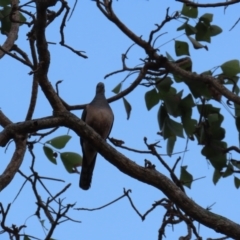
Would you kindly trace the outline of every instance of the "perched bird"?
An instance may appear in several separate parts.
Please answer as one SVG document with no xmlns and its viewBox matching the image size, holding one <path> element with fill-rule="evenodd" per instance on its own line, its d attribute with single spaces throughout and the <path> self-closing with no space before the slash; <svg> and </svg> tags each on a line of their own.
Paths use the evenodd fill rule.
<svg viewBox="0 0 240 240">
<path fill-rule="evenodd" d="M 114 116 L 112 111 L 105 97 L 105 91 L 104 84 L 101 82 L 96 85 L 96 94 L 94 98 L 91 103 L 87 105 L 82 114 L 82 120 L 86 122 L 90 126 L 105 140 L 106 140 L 110 133 L 114 120 Z M 82 167 L 79 185 L 82 189 L 87 190 L 90 188 L 92 177 L 93 172 L 96 160 L 97 152 L 94 148 L 91 143 L 81 137 L 80 140 L 83 155 L 82 162 Z"/>
</svg>

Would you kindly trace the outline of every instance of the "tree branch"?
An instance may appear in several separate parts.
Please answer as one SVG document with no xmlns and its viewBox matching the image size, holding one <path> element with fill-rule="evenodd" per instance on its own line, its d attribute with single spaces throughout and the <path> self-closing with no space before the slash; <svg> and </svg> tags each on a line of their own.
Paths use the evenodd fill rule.
<svg viewBox="0 0 240 240">
<path fill-rule="evenodd" d="M 240 226 L 226 218 L 216 214 L 212 213 L 198 205 L 192 200 L 168 178 L 154 169 L 145 168 L 138 165 L 106 143 L 95 131 L 84 122 L 73 114 L 68 112 L 55 112 L 56 117 L 52 117 L 43 119 L 38 119 L 15 124 L 11 124 L 4 129 L 0 134 L 0 145 L 2 145 L 2 136 L 11 136 L 13 132 L 16 133 L 25 133 L 31 131 L 36 131 L 45 128 L 53 127 L 59 125 L 67 127 L 73 130 L 78 135 L 86 139 L 93 144 L 99 153 L 122 172 L 142 182 L 150 185 L 160 190 L 182 210 L 189 216 L 200 222 L 200 223 L 232 238 L 238 238 L 240 235 Z"/>
</svg>

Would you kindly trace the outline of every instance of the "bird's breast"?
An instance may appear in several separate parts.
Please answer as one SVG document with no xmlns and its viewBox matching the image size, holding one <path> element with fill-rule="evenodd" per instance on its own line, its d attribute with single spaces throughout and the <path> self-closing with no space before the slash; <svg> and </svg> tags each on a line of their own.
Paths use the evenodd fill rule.
<svg viewBox="0 0 240 240">
<path fill-rule="evenodd" d="M 112 126 L 113 120 L 113 114 L 111 109 L 109 108 L 99 109 L 95 108 L 97 109 L 91 109 L 91 115 L 87 116 L 89 115 L 87 113 L 86 120 L 86 121 L 90 127 L 91 126 L 103 139 L 106 139 L 108 136 Z M 91 106 L 89 107 L 93 108 L 93 106 Z M 88 111 L 90 110 L 89 108 Z"/>
</svg>

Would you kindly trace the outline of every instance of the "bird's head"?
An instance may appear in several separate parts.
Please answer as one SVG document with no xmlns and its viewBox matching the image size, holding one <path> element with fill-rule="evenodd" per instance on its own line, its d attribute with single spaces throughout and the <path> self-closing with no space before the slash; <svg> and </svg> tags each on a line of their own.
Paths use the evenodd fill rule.
<svg viewBox="0 0 240 240">
<path fill-rule="evenodd" d="M 105 83 L 99 82 L 96 87 L 96 94 L 100 94 L 98 93 L 103 94 L 105 93 L 105 89 L 104 84 Z"/>
</svg>

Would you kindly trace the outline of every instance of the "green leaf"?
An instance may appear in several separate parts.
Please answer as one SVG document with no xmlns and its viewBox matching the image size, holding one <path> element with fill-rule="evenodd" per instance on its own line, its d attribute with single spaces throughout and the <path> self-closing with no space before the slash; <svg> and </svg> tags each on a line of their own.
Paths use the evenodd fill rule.
<svg viewBox="0 0 240 240">
<path fill-rule="evenodd" d="M 195 103 L 194 102 L 191 94 L 189 94 L 181 100 L 180 105 L 181 107 L 187 110 L 195 106 Z"/>
<path fill-rule="evenodd" d="M 52 139 L 46 142 L 47 143 L 58 149 L 61 149 L 65 147 L 67 143 L 71 138 L 71 136 L 67 135 L 61 135 L 63 136 L 59 136 Z"/>
<path fill-rule="evenodd" d="M 203 72 L 202 71 L 201 75 L 207 75 L 212 76 L 212 74 L 211 70 L 208 70 Z"/>
<path fill-rule="evenodd" d="M 235 121 L 238 132 L 240 133 L 240 116 L 237 116 Z"/>
<path fill-rule="evenodd" d="M 222 30 L 219 26 L 215 25 L 211 25 L 210 28 L 210 36 L 212 37 L 217 35 L 221 33 L 222 31 Z"/>
<path fill-rule="evenodd" d="M 158 104 L 159 100 L 159 96 L 158 93 L 155 88 L 151 90 L 147 92 L 146 91 L 145 97 L 145 101 L 147 109 L 149 110 L 153 107 Z"/>
<path fill-rule="evenodd" d="M 39 219 L 40 223 L 45 230 L 46 228 L 44 224 L 45 220 L 40 220 Z"/>
<path fill-rule="evenodd" d="M 27 236 L 29 235 L 24 235 L 24 239 L 22 240 L 32 240 Z"/>
<path fill-rule="evenodd" d="M 199 114 L 203 115 L 206 119 L 207 118 L 209 114 L 217 113 L 219 114 L 219 118 L 220 116 L 219 111 L 220 113 L 220 108 L 213 107 L 211 104 L 206 104 L 204 105 L 197 105 L 197 107 Z"/>
<path fill-rule="evenodd" d="M 227 162 L 226 155 L 224 154 L 216 154 L 216 150 L 215 152 L 215 156 L 213 156 L 209 157 L 209 161 L 210 161 L 214 168 L 220 171 L 225 167 L 226 167 L 226 160 Z"/>
<path fill-rule="evenodd" d="M 197 33 L 197 32 L 196 28 L 188 24 L 186 24 L 185 28 L 185 32 L 187 36 L 192 35 Z"/>
<path fill-rule="evenodd" d="M 189 36 L 187 36 L 191 42 L 194 48 L 194 49 L 198 49 L 205 48 L 208 52 L 208 48 L 205 44 L 205 46 L 200 43 L 193 38 Z"/>
<path fill-rule="evenodd" d="M 188 117 L 185 115 L 182 116 L 182 121 L 183 127 L 188 137 L 192 136 L 194 134 L 197 124 L 197 120 L 193 119 L 190 118 L 192 117 Z"/>
<path fill-rule="evenodd" d="M 167 152 L 168 156 L 170 156 L 171 157 L 174 147 L 176 140 L 176 136 L 171 136 L 173 137 L 169 137 L 167 143 Z"/>
<path fill-rule="evenodd" d="M 43 146 L 43 150 L 46 156 L 52 163 L 57 164 L 57 163 L 56 159 L 54 155 L 55 155 L 53 149 L 51 149 L 51 148 L 47 146 Z"/>
<path fill-rule="evenodd" d="M 165 122 L 174 134 L 180 137 L 184 138 L 183 132 L 183 128 L 182 124 L 179 123 L 169 118 L 170 119 L 166 119 Z"/>
<path fill-rule="evenodd" d="M 226 142 L 213 140 L 212 139 L 211 144 L 213 146 L 206 145 L 202 150 L 202 155 L 206 156 L 208 159 L 208 157 L 212 157 L 216 156 L 218 157 L 220 155 L 224 155 L 224 156 L 227 154 L 223 154 L 222 151 L 218 151 L 215 149 L 221 149 L 219 150 L 227 148 L 227 146 Z M 211 147 L 214 146 L 215 146 L 215 148 Z"/>
<path fill-rule="evenodd" d="M 187 21 L 183 23 L 180 27 L 177 28 L 177 31 L 180 31 L 185 29 L 187 24 L 188 20 Z"/>
<path fill-rule="evenodd" d="M 187 168 L 187 166 L 181 166 L 181 169 L 180 180 L 182 184 L 189 188 L 191 188 L 191 185 L 193 180 L 193 176 L 186 170 Z"/>
<path fill-rule="evenodd" d="M 208 115 L 208 119 L 210 126 L 212 125 L 219 120 L 218 116 L 220 115 L 216 113 L 213 113 Z"/>
<path fill-rule="evenodd" d="M 210 130 L 211 134 L 211 137 L 212 139 L 222 141 L 220 140 L 224 139 L 225 135 L 225 129 L 218 126 L 220 125 L 217 123 L 215 123 L 215 124 L 211 126 Z"/>
<path fill-rule="evenodd" d="M 235 116 L 238 117 L 240 117 L 240 105 L 236 104 L 235 102 L 234 104 Z M 240 129 L 240 125 L 238 130 L 239 132 Z M 240 121 L 240 120 L 239 119 L 239 121 Z"/>
<path fill-rule="evenodd" d="M 197 18 L 198 14 L 198 8 L 196 7 L 187 6 L 186 4 L 183 4 L 183 7 L 181 11 L 181 14 L 191 18 Z"/>
<path fill-rule="evenodd" d="M 186 42 L 175 40 L 175 52 L 177 56 L 185 55 L 189 55 L 190 56 L 188 43 Z"/>
<path fill-rule="evenodd" d="M 130 117 L 130 116 L 132 108 L 130 104 L 126 99 L 126 98 L 123 97 L 123 101 L 124 105 L 127 115 L 127 121 Z"/>
<path fill-rule="evenodd" d="M 186 57 L 187 58 L 183 58 L 182 60 L 180 59 L 174 62 L 179 63 L 177 62 L 181 63 L 183 61 L 185 62 L 181 64 L 180 67 L 181 68 L 187 71 L 190 71 L 191 73 L 192 69 L 192 62 L 190 58 Z M 180 75 L 174 74 L 173 75 L 174 79 L 177 83 L 180 82 L 185 81 L 185 78 L 181 77 Z"/>
<path fill-rule="evenodd" d="M 236 188 L 238 189 L 240 186 L 240 179 L 236 177 L 234 177 L 234 183 Z"/>
<path fill-rule="evenodd" d="M 159 92 L 165 92 L 163 93 L 169 92 L 170 89 L 173 82 L 171 78 L 169 77 L 165 77 L 167 78 L 162 79 L 156 86 Z"/>
<path fill-rule="evenodd" d="M 26 22 L 26 19 L 24 15 L 20 12 L 20 20 L 21 24 L 19 25 L 21 25 Z"/>
<path fill-rule="evenodd" d="M 230 161 L 236 168 L 240 169 L 240 161 L 233 159 L 230 160 Z"/>
<path fill-rule="evenodd" d="M 2 6 L 3 7 L 11 4 L 11 0 L 0 0 L 0 6 Z"/>
<path fill-rule="evenodd" d="M 233 174 L 233 167 L 230 161 L 227 166 L 227 168 L 225 172 L 223 173 L 222 177 L 224 177 L 224 178 L 229 176 Z"/>
<path fill-rule="evenodd" d="M 169 93 L 165 98 L 164 102 L 167 112 L 171 115 L 175 117 L 179 116 L 181 115 L 181 111 L 180 110 L 179 105 L 181 101 L 182 92 L 184 91 L 180 91 L 179 93 L 175 94 L 171 94 Z"/>
<path fill-rule="evenodd" d="M 166 52 L 166 56 L 169 61 L 175 61 L 168 52 Z"/>
<path fill-rule="evenodd" d="M 168 122 L 169 118 L 166 118 L 163 124 L 162 133 L 162 137 L 163 135 L 164 140 L 169 138 L 171 137 L 175 137 L 176 135 L 171 129 L 168 124 Z"/>
<path fill-rule="evenodd" d="M 76 171 L 72 170 L 78 166 L 81 166 L 82 164 L 82 158 L 79 154 L 72 152 L 64 152 L 60 154 L 60 156 L 66 170 L 70 173 L 74 173 Z"/>
<path fill-rule="evenodd" d="M 171 96 L 176 95 L 177 93 L 176 89 L 172 87 L 170 87 L 168 91 L 166 89 L 165 92 L 163 88 L 162 90 L 159 86 L 160 90 L 159 91 L 159 97 L 161 100 L 165 100 Z"/>
<path fill-rule="evenodd" d="M 113 93 L 118 94 L 120 91 L 122 86 L 122 82 L 118 84 L 112 91 Z"/>
<path fill-rule="evenodd" d="M 168 114 L 164 105 L 162 103 L 160 107 L 157 115 L 158 119 L 159 129 L 162 130 L 164 125 L 164 122 L 166 118 L 170 118 L 168 116 Z"/>
<path fill-rule="evenodd" d="M 240 74 L 240 69 L 239 60 L 231 60 L 229 61 L 228 61 L 221 65 L 221 68 L 224 74 L 225 75 L 229 77 L 232 77 L 238 74 L 239 72 Z"/>
<path fill-rule="evenodd" d="M 6 6 L 0 11 L 1 19 L 0 17 L 1 25 L 1 32 L 3 35 L 7 35 L 10 31 L 11 26 L 11 22 L 9 18 L 9 16 L 11 12 L 11 7 Z"/>
<path fill-rule="evenodd" d="M 196 40 L 198 41 L 202 41 L 209 42 L 210 44 L 211 40 L 210 31 L 210 27 L 206 25 L 206 24 L 202 22 L 198 22 L 196 26 L 197 31 L 196 36 Z"/>
<path fill-rule="evenodd" d="M 210 13 L 207 13 L 203 14 L 200 18 L 200 20 L 207 24 L 208 22 L 208 24 L 213 21 L 213 14 Z"/>
<path fill-rule="evenodd" d="M 219 180 L 220 179 L 222 175 L 221 172 L 215 169 L 214 171 L 213 178 L 213 183 L 216 185 Z"/>
</svg>

